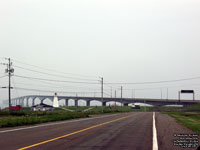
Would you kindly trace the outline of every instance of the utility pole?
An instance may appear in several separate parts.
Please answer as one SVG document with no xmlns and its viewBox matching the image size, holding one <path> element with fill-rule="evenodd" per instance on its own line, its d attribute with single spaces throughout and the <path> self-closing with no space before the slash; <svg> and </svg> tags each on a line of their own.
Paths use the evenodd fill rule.
<svg viewBox="0 0 200 150">
<path fill-rule="evenodd" d="M 167 101 L 168 99 L 168 87 L 167 89 Z"/>
<path fill-rule="evenodd" d="M 9 61 L 8 66 L 9 82 L 8 92 L 9 96 L 9 109 L 11 112 L 11 89 L 10 91 L 11 87 L 11 81 L 10 83 L 11 79 L 11 74 L 10 70 L 11 66 L 10 62 L 10 58 L 7 60 Z"/>
<path fill-rule="evenodd" d="M 103 112 L 103 76 L 101 79 L 101 95 L 102 107 L 102 114 Z"/>
<path fill-rule="evenodd" d="M 135 89 L 132 89 L 132 98 L 135 98 Z"/>
<path fill-rule="evenodd" d="M 121 85 L 121 107 L 122 105 L 122 90 L 123 90 Z"/>
<path fill-rule="evenodd" d="M 115 108 L 116 106 L 116 89 L 115 91 Z"/>
<path fill-rule="evenodd" d="M 111 87 L 111 99 L 112 97 L 112 85 Z"/>
<path fill-rule="evenodd" d="M 11 113 L 11 87 L 12 89 L 11 84 L 11 76 L 13 72 L 14 74 L 14 69 L 10 66 L 12 66 L 12 63 L 9 57 L 8 60 L 8 64 L 6 64 L 7 66 L 7 68 L 5 72 L 8 73 L 9 80 L 7 81 L 9 81 L 8 86 L 8 92 L 9 106 L 9 110 Z"/>
</svg>

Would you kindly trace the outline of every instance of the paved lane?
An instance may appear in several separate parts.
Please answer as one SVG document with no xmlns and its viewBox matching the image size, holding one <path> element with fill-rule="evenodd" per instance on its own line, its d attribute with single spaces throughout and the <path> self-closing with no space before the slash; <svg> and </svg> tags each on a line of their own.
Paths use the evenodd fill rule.
<svg viewBox="0 0 200 150">
<path fill-rule="evenodd" d="M 152 145 L 152 113 L 127 113 L 123 114 L 105 116 L 102 118 L 98 118 L 89 120 L 85 120 L 78 122 L 72 122 L 64 124 L 57 125 L 51 126 L 47 126 L 36 128 L 11 132 L 4 133 L 0 133 L 0 141 L 1 149 L 7 149 L 5 150 L 14 149 L 18 149 L 44 141 L 65 135 L 83 129 L 103 123 L 107 122 L 124 117 L 128 117 L 117 121 L 113 122 L 79 133 L 47 143 L 34 147 L 28 149 L 49 149 L 47 150 L 54 149 L 89 149 L 133 149 L 133 147 L 140 149 L 151 149 Z M 145 142 L 148 146 L 141 144 L 141 141 Z"/>
<path fill-rule="evenodd" d="M 65 121 L 58 124 L 51 123 L 51 125 L 48 124 L 33 128 L 20 130 L 9 132 L 4 132 L 0 131 L 0 149 L 3 150 L 25 149 L 36 150 L 79 150 L 152 150 L 152 140 L 153 134 L 152 130 L 153 120 L 153 113 L 149 112 L 142 112 L 138 113 L 127 113 L 111 115 L 104 115 L 94 118 L 90 118 Z M 172 118 L 164 114 L 156 113 L 155 122 L 157 130 L 158 148 L 160 150 L 178 150 L 182 148 L 173 146 L 174 132 L 179 133 L 195 133 L 179 124 Z"/>
</svg>

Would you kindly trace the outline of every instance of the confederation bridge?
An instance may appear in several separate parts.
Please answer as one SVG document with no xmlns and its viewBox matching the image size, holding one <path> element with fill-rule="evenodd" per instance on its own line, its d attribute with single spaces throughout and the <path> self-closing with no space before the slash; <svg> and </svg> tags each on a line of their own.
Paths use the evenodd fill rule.
<svg viewBox="0 0 200 150">
<path fill-rule="evenodd" d="M 200 100 L 186 100 L 168 99 L 161 99 L 137 98 L 111 98 L 105 97 L 104 96 L 103 101 L 101 97 L 88 97 L 70 96 L 57 96 L 59 101 L 64 100 L 66 106 L 68 106 L 69 99 L 70 100 L 74 100 L 75 106 L 78 106 L 78 102 L 79 100 L 83 100 L 86 101 L 86 106 L 90 106 L 90 102 L 93 101 L 97 101 L 101 102 L 103 106 L 106 106 L 106 103 L 109 102 L 118 102 L 124 105 L 124 106 L 128 106 L 128 104 L 137 103 L 143 103 L 156 106 L 173 105 L 190 105 L 200 103 Z M 31 103 L 33 107 L 35 104 L 36 99 L 39 99 L 41 103 L 44 103 L 44 101 L 49 100 L 53 102 L 54 96 L 50 96 L 40 95 L 41 96 L 35 95 L 27 95 L 29 96 L 25 96 L 14 98 L 11 100 L 11 104 L 14 105 L 30 106 Z"/>
</svg>

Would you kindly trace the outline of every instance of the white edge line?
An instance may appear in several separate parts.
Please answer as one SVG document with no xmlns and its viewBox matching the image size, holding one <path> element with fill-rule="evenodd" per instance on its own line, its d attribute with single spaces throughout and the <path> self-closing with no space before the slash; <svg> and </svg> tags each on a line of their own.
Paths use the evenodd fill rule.
<svg viewBox="0 0 200 150">
<path fill-rule="evenodd" d="M 36 128 L 45 126 L 49 126 L 61 124 L 65 124 L 73 122 L 78 122 L 82 121 L 95 119 L 100 118 L 105 118 L 106 117 L 118 115 L 119 114 L 114 114 L 112 115 L 106 116 L 102 116 L 98 117 L 88 118 L 76 120 L 70 120 L 72 121 L 67 120 L 63 122 L 52 123 L 40 125 L 33 126 L 29 127 L 25 127 L 21 128 L 13 129 L 1 131 L 0 132 L 1 133 L 11 132 L 16 131 L 28 129 Z"/>
<path fill-rule="evenodd" d="M 158 146 L 157 137 L 157 132 L 155 122 L 155 112 L 153 112 L 153 139 L 152 150 L 158 150 Z"/>
</svg>

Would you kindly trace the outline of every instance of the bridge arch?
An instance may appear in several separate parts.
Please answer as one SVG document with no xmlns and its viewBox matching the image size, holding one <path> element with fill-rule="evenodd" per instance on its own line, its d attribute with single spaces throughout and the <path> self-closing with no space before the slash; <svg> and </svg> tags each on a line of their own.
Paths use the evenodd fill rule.
<svg viewBox="0 0 200 150">
<path fill-rule="evenodd" d="M 40 98 L 36 97 L 35 97 L 34 101 L 34 105 L 40 104 L 41 102 Z"/>
<path fill-rule="evenodd" d="M 78 106 L 87 106 L 87 100 L 79 99 L 78 100 Z"/>
<path fill-rule="evenodd" d="M 117 101 L 108 101 L 106 104 L 106 106 L 113 106 L 111 105 L 121 106 L 121 103 Z"/>
<path fill-rule="evenodd" d="M 68 106 L 75 106 L 75 99 L 71 99 L 71 97 L 68 101 Z"/>
<path fill-rule="evenodd" d="M 90 100 L 90 106 L 102 106 L 102 102 L 98 100 Z"/>
<path fill-rule="evenodd" d="M 53 105 L 53 101 L 52 100 L 48 98 L 44 98 L 44 99 L 40 101 L 43 102 L 45 104 L 49 105 Z"/>
<path fill-rule="evenodd" d="M 59 106 L 66 106 L 68 105 L 68 99 L 67 101 L 67 105 L 66 104 L 66 99 L 62 98 L 63 99 L 59 99 Z"/>
</svg>

